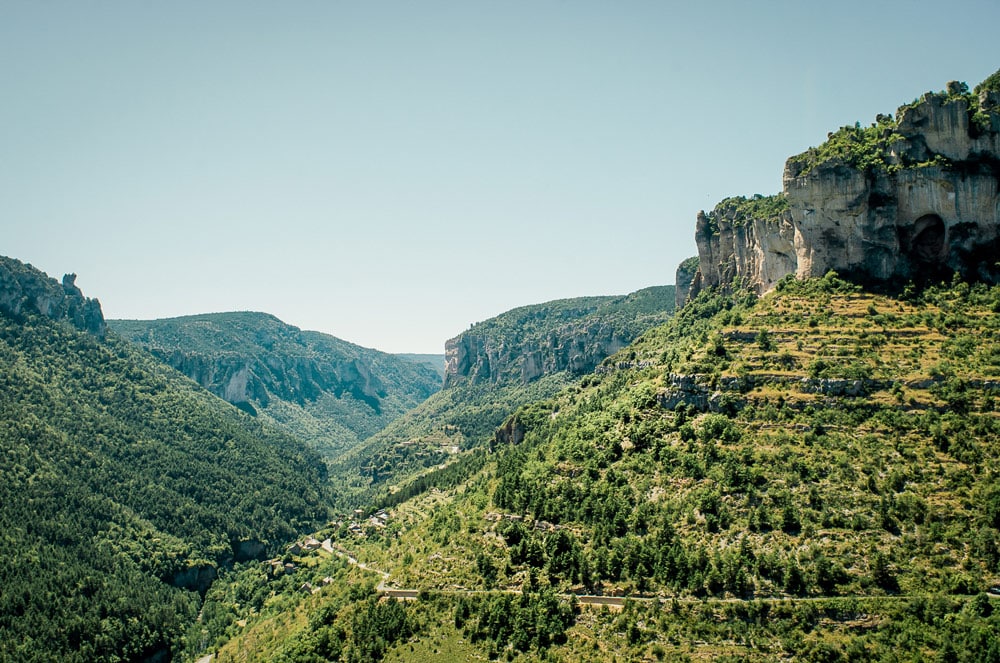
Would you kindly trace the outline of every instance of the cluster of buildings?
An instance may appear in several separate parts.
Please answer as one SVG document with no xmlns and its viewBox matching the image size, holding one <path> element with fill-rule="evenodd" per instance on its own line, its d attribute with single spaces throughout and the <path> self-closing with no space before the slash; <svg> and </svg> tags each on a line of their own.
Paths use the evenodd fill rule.
<svg viewBox="0 0 1000 663">
<path fill-rule="evenodd" d="M 347 521 L 347 528 L 348 532 L 355 536 L 361 537 L 365 536 L 364 529 L 366 525 L 380 529 L 386 526 L 390 517 L 385 509 L 380 509 L 373 515 L 366 520 L 364 516 L 364 510 L 360 509 L 356 509 L 353 514 L 353 517 Z M 336 526 L 344 524 L 340 521 L 332 523 Z"/>
</svg>

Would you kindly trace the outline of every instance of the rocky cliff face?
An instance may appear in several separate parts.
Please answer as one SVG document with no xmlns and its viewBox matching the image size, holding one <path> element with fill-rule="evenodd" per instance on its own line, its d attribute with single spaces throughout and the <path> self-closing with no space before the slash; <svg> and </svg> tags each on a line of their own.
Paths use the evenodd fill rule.
<svg viewBox="0 0 1000 663">
<path fill-rule="evenodd" d="M 535 306 L 522 307 L 473 326 L 470 330 L 446 342 L 445 388 L 464 383 L 529 383 L 542 376 L 564 371 L 580 374 L 593 370 L 602 360 L 626 346 L 643 331 L 667 320 L 674 307 L 675 293 L 670 285 L 641 290 L 623 297 L 597 297 L 562 300 Z"/>
<path fill-rule="evenodd" d="M 77 328 L 103 339 L 106 333 L 106 326 L 99 300 L 84 297 L 82 292 L 75 284 L 76 274 L 65 275 L 61 284 L 35 268 L 14 259 L 0 256 L 0 311 L 16 316 L 30 312 L 39 313 L 54 320 L 65 320 Z"/>
<path fill-rule="evenodd" d="M 234 404 L 255 404 L 267 408 L 272 398 L 303 404 L 308 401 L 314 401 L 324 393 L 331 392 L 337 399 L 349 394 L 356 400 L 366 404 L 377 413 L 381 410 L 381 399 L 387 394 L 387 388 L 377 377 L 373 376 L 369 367 L 354 359 L 332 360 L 325 358 L 305 356 L 271 355 L 263 359 L 250 353 L 206 354 L 175 348 L 149 347 L 150 353 L 192 379 L 208 390 Z"/>
<path fill-rule="evenodd" d="M 693 281 L 698 272 L 699 262 L 698 256 L 694 256 L 683 261 L 678 267 L 675 274 L 675 282 L 676 286 L 675 291 L 676 296 L 675 303 L 675 308 L 680 308 L 688 299 Z"/>
<path fill-rule="evenodd" d="M 783 199 L 772 200 L 760 197 L 749 200 L 736 198 L 728 199 L 719 204 L 712 214 L 699 213 L 696 225 L 696 242 L 699 252 L 699 267 L 691 286 L 694 294 L 703 287 L 730 284 L 736 279 L 755 285 L 759 291 L 769 290 L 784 276 L 795 269 L 794 227 L 791 215 Z M 771 209 L 764 210 L 764 203 L 774 203 Z"/>
<path fill-rule="evenodd" d="M 626 346 L 630 339 L 610 325 L 595 324 L 577 326 L 570 324 L 553 329 L 551 334 L 534 342 L 526 343 L 499 337 L 464 334 L 446 342 L 446 386 L 451 386 L 465 377 L 474 382 L 496 382 L 506 377 L 513 377 L 523 383 L 528 383 L 543 375 L 563 371 L 581 374 L 591 370 L 606 357 Z"/>
<path fill-rule="evenodd" d="M 708 286 L 729 286 L 735 279 L 762 292 L 770 290 L 782 277 L 793 273 L 799 278 L 821 276 L 831 270 L 860 282 L 895 287 L 910 281 L 939 280 L 957 272 L 967 279 L 997 282 L 1000 278 L 996 257 L 1000 248 L 1000 195 L 1000 91 L 985 89 L 970 95 L 964 84 L 950 83 L 946 92 L 925 94 L 918 102 L 899 108 L 894 119 L 881 115 L 871 127 L 844 127 L 825 144 L 789 159 L 785 166 L 782 195 L 766 197 L 726 199 L 710 213 L 699 213 L 696 230 L 700 269 L 691 281 L 694 293 Z"/>
</svg>

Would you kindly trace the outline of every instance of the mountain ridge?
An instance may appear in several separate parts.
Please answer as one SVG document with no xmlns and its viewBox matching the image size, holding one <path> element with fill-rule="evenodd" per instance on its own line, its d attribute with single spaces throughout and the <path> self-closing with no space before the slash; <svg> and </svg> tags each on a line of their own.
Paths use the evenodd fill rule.
<svg viewBox="0 0 1000 663">
<path fill-rule="evenodd" d="M 499 382 L 518 380 L 526 384 L 544 375 L 565 371 L 578 375 L 588 372 L 602 360 L 628 344 L 640 331 L 666 319 L 675 304 L 674 286 L 654 286 L 619 296 L 587 297 L 563 299 L 515 308 L 491 319 L 474 324 L 468 330 L 446 342 L 446 388 L 465 382 Z"/>
<path fill-rule="evenodd" d="M 344 341 L 328 334 L 302 330 L 266 313 L 246 311 L 191 315 L 150 321 L 110 320 L 109 327 L 217 395 L 255 416 L 260 416 L 309 443 L 329 459 L 360 442 L 441 388 L 439 373 L 429 366 Z"/>
</svg>

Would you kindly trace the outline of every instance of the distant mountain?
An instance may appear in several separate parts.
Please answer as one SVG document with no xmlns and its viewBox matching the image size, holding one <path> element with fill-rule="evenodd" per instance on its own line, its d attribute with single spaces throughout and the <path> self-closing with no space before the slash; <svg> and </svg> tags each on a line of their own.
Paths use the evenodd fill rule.
<svg viewBox="0 0 1000 663">
<path fill-rule="evenodd" d="M 109 320 L 109 327 L 220 397 L 298 437 L 329 459 L 351 448 L 427 398 L 441 388 L 440 372 L 425 363 L 358 346 L 323 333 L 301 330 L 265 313 L 238 312 L 198 315 L 149 321 Z"/>
<path fill-rule="evenodd" d="M 375 500 L 391 486 L 397 488 L 430 469 L 460 461 L 475 462 L 465 457 L 471 450 L 483 448 L 509 413 L 526 402 L 546 398 L 578 380 L 610 354 L 620 349 L 647 330 L 669 319 L 675 307 L 674 286 L 657 286 L 621 296 L 587 297 L 561 300 L 521 307 L 471 326 L 469 330 L 447 342 L 445 388 L 346 455 L 330 468 L 340 479 L 365 496 L 359 500 Z"/>
<path fill-rule="evenodd" d="M 64 276 L 61 284 L 30 265 L 11 258 L 0 256 L 0 311 L 15 317 L 37 313 L 54 320 L 65 321 L 76 328 L 90 333 L 100 338 L 105 337 L 106 323 L 98 300 L 84 297 L 81 291 L 75 284 L 76 274 L 68 274 Z"/>
<path fill-rule="evenodd" d="M 437 372 L 443 380 L 445 375 L 445 355 L 441 354 L 422 354 L 404 353 L 395 355 L 397 356 L 418 363 L 427 365 Z"/>
<path fill-rule="evenodd" d="M 327 519 L 326 470 L 318 455 L 291 437 L 272 431 L 112 334 L 104 338 L 103 316 L 96 300 L 84 298 L 68 276 L 61 285 L 30 266 L 0 256 L 0 476 L 0 660 L 164 660 L 170 656 L 198 615 L 200 595 L 223 565 L 276 552 L 301 530 L 315 528 Z"/>
</svg>

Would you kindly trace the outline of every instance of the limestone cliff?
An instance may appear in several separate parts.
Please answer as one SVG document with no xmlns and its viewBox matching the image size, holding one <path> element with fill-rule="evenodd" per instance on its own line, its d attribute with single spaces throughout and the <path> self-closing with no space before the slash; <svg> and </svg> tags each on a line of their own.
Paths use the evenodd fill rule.
<svg viewBox="0 0 1000 663">
<path fill-rule="evenodd" d="M 693 295 L 706 286 L 728 286 L 736 281 L 765 293 L 789 273 L 801 278 L 824 275 L 830 269 L 859 282 L 896 288 L 909 281 L 940 280 L 957 272 L 969 280 L 999 281 L 1000 221 L 1000 94 L 994 77 L 972 94 L 963 83 L 949 83 L 946 92 L 928 93 L 916 102 L 899 108 L 894 118 L 882 115 L 869 127 L 843 127 L 820 146 L 790 158 L 785 165 L 782 193 L 775 196 L 725 199 L 711 212 L 698 214 L 696 232 L 700 269 L 691 281 Z"/>
<path fill-rule="evenodd" d="M 698 271 L 699 259 L 696 255 L 685 260 L 678 266 L 675 276 L 675 308 L 680 308 L 687 300 L 690 294 L 692 283 Z"/>
<path fill-rule="evenodd" d="M 593 297 L 561 300 L 515 309 L 490 320 L 473 325 L 468 331 L 446 342 L 446 388 L 465 383 L 529 383 L 542 376 L 564 371 L 580 374 L 590 371 L 605 358 L 626 346 L 643 331 L 666 320 L 674 309 L 675 296 L 673 286 L 658 286 L 619 297 Z"/>
<path fill-rule="evenodd" d="M 82 292 L 75 284 L 76 274 L 68 274 L 64 276 L 61 284 L 33 266 L 11 258 L 0 256 L 0 311 L 16 316 L 31 312 L 39 313 L 54 320 L 63 320 L 86 332 L 103 339 L 107 330 L 99 300 L 85 297 Z"/>
</svg>

